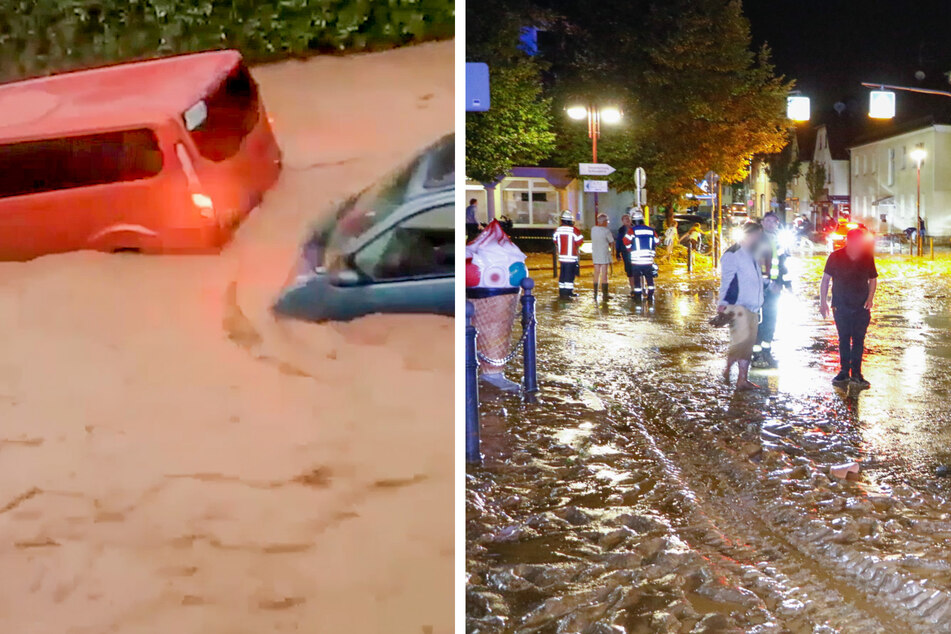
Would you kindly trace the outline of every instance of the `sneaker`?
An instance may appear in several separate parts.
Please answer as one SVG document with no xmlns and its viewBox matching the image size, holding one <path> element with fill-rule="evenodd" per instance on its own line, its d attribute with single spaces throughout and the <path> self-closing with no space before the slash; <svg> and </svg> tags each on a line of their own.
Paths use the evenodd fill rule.
<svg viewBox="0 0 951 634">
<path fill-rule="evenodd" d="M 870 388 L 870 383 L 866 380 L 860 374 L 859 376 L 850 378 L 852 385 L 861 390 L 868 389 Z"/>
<path fill-rule="evenodd" d="M 843 371 L 834 377 L 832 381 L 832 384 L 837 387 L 845 387 L 850 383 L 850 378 L 848 373 Z"/>
</svg>

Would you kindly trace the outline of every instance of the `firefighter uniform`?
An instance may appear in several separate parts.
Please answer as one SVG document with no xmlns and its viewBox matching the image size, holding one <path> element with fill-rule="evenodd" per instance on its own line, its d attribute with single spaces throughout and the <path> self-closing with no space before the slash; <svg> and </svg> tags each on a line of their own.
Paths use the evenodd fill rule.
<svg viewBox="0 0 951 634">
<path fill-rule="evenodd" d="M 577 296 L 574 292 L 574 281 L 579 269 L 579 251 L 583 240 L 583 236 L 580 230 L 573 226 L 573 217 L 570 211 L 564 211 L 561 217 L 562 224 L 555 231 L 553 237 L 560 267 L 559 286 L 559 297 L 570 297 Z"/>
<path fill-rule="evenodd" d="M 644 224 L 642 219 L 635 219 L 635 224 L 629 228 L 623 239 L 624 245 L 628 252 L 633 282 L 633 289 L 632 296 L 639 301 L 643 297 L 642 277 L 646 286 L 648 300 L 652 300 L 654 295 L 654 268 L 655 252 L 658 242 L 658 237 L 654 229 Z"/>
</svg>

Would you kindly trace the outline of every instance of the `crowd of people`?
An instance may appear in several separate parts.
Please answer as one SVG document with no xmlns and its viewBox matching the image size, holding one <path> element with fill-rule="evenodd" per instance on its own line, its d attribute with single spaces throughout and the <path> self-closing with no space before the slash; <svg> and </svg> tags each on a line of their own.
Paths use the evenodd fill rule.
<svg viewBox="0 0 951 634">
<path fill-rule="evenodd" d="M 772 368 L 778 366 L 772 352 L 781 291 L 790 287 L 787 263 L 788 253 L 779 241 L 780 219 L 771 211 L 759 222 L 748 222 L 742 225 L 739 239 L 723 253 L 720 263 L 720 285 L 717 308 L 718 315 L 711 323 L 730 326 L 731 336 L 724 378 L 731 381 L 733 365 L 738 367 L 736 386 L 739 391 L 758 388 L 748 377 L 750 367 Z M 826 262 L 820 289 L 820 313 L 823 318 L 833 317 L 839 336 L 840 370 L 832 382 L 838 387 L 869 388 L 861 369 L 865 338 L 877 285 L 873 241 L 865 229 L 854 229 L 847 234 L 844 248 L 833 251 Z M 655 230 L 645 224 L 643 212 L 636 208 L 622 216 L 622 224 L 615 235 L 609 228 L 607 214 L 599 213 L 591 233 L 591 251 L 594 268 L 593 293 L 595 301 L 609 296 L 609 271 L 613 258 L 623 263 L 632 298 L 637 302 L 654 300 L 657 269 L 655 258 L 660 240 Z M 553 237 L 560 265 L 559 294 L 564 299 L 576 297 L 575 286 L 583 235 L 575 225 L 573 213 L 565 210 Z M 666 232 L 664 243 L 670 246 L 677 237 Z M 830 285 L 832 290 L 831 310 L 828 301 Z"/>
<path fill-rule="evenodd" d="M 767 367 L 777 366 L 771 350 L 776 324 L 779 294 L 788 284 L 785 260 L 787 256 L 775 241 L 780 220 L 770 212 L 761 222 L 748 222 L 743 226 L 741 238 L 725 252 L 721 260 L 721 278 L 717 311 L 723 324 L 729 324 L 731 333 L 724 378 L 729 382 L 733 365 L 738 367 L 736 386 L 739 390 L 755 389 L 759 387 L 748 379 L 750 365 L 757 362 Z M 831 253 L 826 262 L 820 286 L 819 309 L 822 318 L 833 317 L 839 340 L 840 371 L 832 380 L 832 384 L 843 389 L 852 386 L 860 390 L 869 388 L 870 384 L 862 374 L 865 335 L 870 322 L 878 276 L 874 258 L 874 244 L 868 232 L 862 229 L 852 229 L 846 236 L 845 246 Z M 828 299 L 830 286 L 832 291 L 831 311 Z"/>
</svg>

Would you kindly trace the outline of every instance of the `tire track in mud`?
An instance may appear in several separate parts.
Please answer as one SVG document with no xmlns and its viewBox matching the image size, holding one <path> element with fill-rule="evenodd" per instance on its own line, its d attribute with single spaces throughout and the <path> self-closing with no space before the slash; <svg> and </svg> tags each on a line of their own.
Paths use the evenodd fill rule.
<svg viewBox="0 0 951 634">
<path fill-rule="evenodd" d="M 818 519 L 807 519 L 805 508 L 795 508 L 795 502 L 776 508 L 766 500 L 783 499 L 782 491 L 771 491 L 760 483 L 762 466 L 740 467 L 737 458 L 715 444 L 714 433 L 702 428 L 672 396 L 644 381 L 633 406 L 644 414 L 646 424 L 632 424 L 664 466 L 673 485 L 679 489 L 702 527 L 700 539 L 689 539 L 689 543 L 703 553 L 719 557 L 722 565 L 751 580 L 752 590 L 773 606 L 780 600 L 780 616 L 795 618 L 797 612 L 809 619 L 814 627 L 826 623 L 843 631 L 893 632 L 911 628 L 930 632 L 936 625 L 945 631 L 951 627 L 951 598 L 946 591 L 933 589 L 927 582 L 885 566 L 881 557 L 856 551 L 828 541 L 837 531 Z M 682 447 L 662 440 L 672 434 L 679 436 Z M 679 527 L 683 533 L 695 532 L 694 526 Z M 664 434 L 650 432 L 647 425 L 668 432 Z M 762 570 L 754 564 L 760 560 L 770 563 Z M 678 420 L 678 428 L 672 427 L 671 420 Z M 859 584 L 871 584 L 870 590 Z"/>
</svg>

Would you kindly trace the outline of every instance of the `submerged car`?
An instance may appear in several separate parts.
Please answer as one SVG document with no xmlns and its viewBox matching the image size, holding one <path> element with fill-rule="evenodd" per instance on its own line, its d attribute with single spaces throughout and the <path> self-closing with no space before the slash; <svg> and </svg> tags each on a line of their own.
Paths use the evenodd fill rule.
<svg viewBox="0 0 951 634">
<path fill-rule="evenodd" d="M 342 205 L 332 219 L 316 230 L 304 246 L 296 268 L 274 307 L 276 314 L 312 321 L 348 320 L 372 313 L 429 313 L 454 315 L 454 135 L 448 135 L 412 160 L 391 178 Z"/>
</svg>

